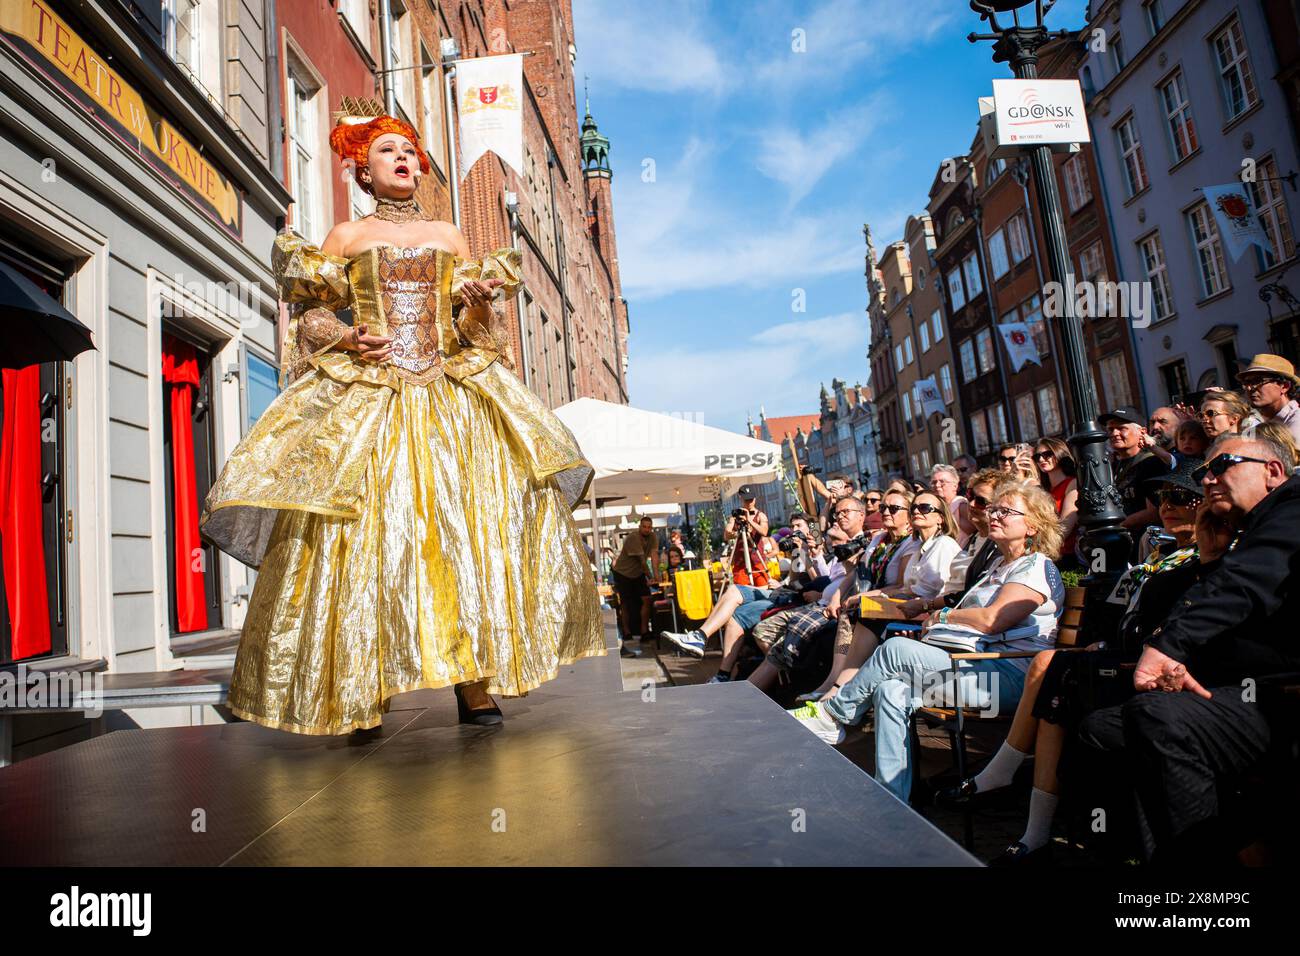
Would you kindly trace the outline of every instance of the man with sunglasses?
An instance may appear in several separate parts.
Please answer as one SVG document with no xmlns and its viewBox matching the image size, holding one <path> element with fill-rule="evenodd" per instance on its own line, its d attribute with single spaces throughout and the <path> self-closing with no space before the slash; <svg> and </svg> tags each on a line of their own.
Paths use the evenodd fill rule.
<svg viewBox="0 0 1300 956">
<path fill-rule="evenodd" d="M 1209 448 L 1206 462 L 1192 473 L 1204 488 L 1206 508 L 1239 524 L 1237 542 L 1214 570 L 1185 592 L 1166 621 L 1153 630 L 1136 665 L 1133 682 L 1138 694 L 1121 706 L 1098 709 L 1080 727 L 1081 757 L 1098 764 L 1087 773 L 1107 773 L 1107 757 L 1122 759 L 1140 805 L 1139 822 L 1145 856 L 1163 863 L 1201 862 L 1237 851 L 1219 817 L 1218 778 L 1239 775 L 1258 762 L 1282 725 L 1272 713 L 1268 678 L 1300 671 L 1300 642 L 1295 633 L 1300 615 L 1300 477 L 1290 476 L 1288 451 L 1266 438 L 1225 434 Z"/>
<path fill-rule="evenodd" d="M 1168 474 L 1169 467 L 1145 447 L 1144 416 L 1133 406 L 1121 406 L 1100 417 L 1100 425 L 1108 433 L 1109 445 L 1115 465 L 1115 485 L 1120 494 L 1125 517 L 1121 525 L 1130 531 L 1134 543 L 1133 560 L 1137 557 L 1137 541 L 1142 531 L 1150 525 L 1159 524 L 1158 508 L 1155 501 L 1158 489 L 1154 481 Z"/>
<path fill-rule="evenodd" d="M 1242 423 L 1242 432 L 1248 432 L 1252 423 L 1276 421 L 1284 425 L 1291 433 L 1294 440 L 1300 445 L 1300 404 L 1293 398 L 1300 386 L 1300 377 L 1296 376 L 1293 364 L 1280 356 L 1263 353 L 1254 356 L 1252 363 L 1237 376 L 1243 390 L 1255 413 Z"/>
</svg>

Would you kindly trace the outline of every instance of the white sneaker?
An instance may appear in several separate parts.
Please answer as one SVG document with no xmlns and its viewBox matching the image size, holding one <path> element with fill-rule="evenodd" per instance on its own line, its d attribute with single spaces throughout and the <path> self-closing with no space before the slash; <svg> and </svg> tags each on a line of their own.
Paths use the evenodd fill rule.
<svg viewBox="0 0 1300 956">
<path fill-rule="evenodd" d="M 664 631 L 660 632 L 662 637 L 692 656 L 701 659 L 705 656 L 705 638 L 701 631 L 696 630 L 682 633 Z"/>
<path fill-rule="evenodd" d="M 796 709 L 787 711 L 809 730 L 815 734 L 818 738 L 831 745 L 836 745 L 844 742 L 846 734 L 844 727 L 826 714 L 823 707 L 819 702 L 811 701 Z"/>
<path fill-rule="evenodd" d="M 719 684 L 732 682 L 732 679 L 728 676 L 724 676 L 721 674 L 716 674 L 704 683 L 709 684 Z"/>
</svg>

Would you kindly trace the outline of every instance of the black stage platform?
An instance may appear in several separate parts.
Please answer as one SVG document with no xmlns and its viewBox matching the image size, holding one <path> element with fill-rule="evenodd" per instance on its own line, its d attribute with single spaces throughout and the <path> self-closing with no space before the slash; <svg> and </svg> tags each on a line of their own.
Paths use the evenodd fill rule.
<svg viewBox="0 0 1300 956">
<path fill-rule="evenodd" d="M 0 769 L 0 865 L 974 865 L 977 861 L 843 757 L 780 713 L 778 706 L 747 683 L 656 689 L 651 701 L 638 692 L 622 692 L 616 649 L 609 657 L 578 662 L 550 684 L 522 699 L 501 701 L 505 726 L 479 729 L 458 724 L 451 690 L 421 691 L 395 698 L 380 739 L 358 747 L 341 738 L 303 737 L 241 723 L 183 728 L 119 731 Z"/>
</svg>

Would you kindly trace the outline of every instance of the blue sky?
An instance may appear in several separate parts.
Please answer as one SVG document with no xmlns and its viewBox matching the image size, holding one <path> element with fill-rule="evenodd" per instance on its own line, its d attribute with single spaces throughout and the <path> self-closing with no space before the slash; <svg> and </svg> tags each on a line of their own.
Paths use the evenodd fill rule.
<svg viewBox="0 0 1300 956">
<path fill-rule="evenodd" d="M 574 0 L 579 108 L 584 74 L 589 78 L 592 113 L 611 145 L 615 215 L 623 289 L 630 308 L 629 389 L 633 406 L 702 416 L 704 423 L 739 431 L 762 404 L 770 417 L 816 412 L 819 382 L 867 382 L 863 223 L 870 223 L 877 248 L 900 237 L 907 216 L 922 210 L 940 160 L 965 152 L 975 131 L 978 96 L 991 94 L 991 78 L 1009 75 L 1005 65 L 992 63 L 990 43 L 970 44 L 965 36 L 983 25 L 963 0 L 861 0 L 718 2 Z M 1061 0 L 1047 19 L 1052 28 L 1083 26 L 1086 0 Z M 803 52 L 795 51 L 795 30 L 802 30 Z"/>
</svg>

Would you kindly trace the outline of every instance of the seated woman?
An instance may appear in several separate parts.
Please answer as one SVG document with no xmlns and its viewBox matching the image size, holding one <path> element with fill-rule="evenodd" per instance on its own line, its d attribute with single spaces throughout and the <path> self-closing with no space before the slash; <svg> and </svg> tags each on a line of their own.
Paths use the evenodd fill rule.
<svg viewBox="0 0 1300 956">
<path fill-rule="evenodd" d="M 909 747 L 911 715 L 935 686 L 943 687 L 947 700 L 953 691 L 951 650 L 1039 651 L 1050 648 L 1064 600 L 1064 587 L 1054 562 L 1062 539 L 1053 499 L 1036 480 L 1008 480 L 998 486 L 995 502 L 988 510 L 989 536 L 1000 553 L 991 567 L 955 608 L 945 608 L 927 620 L 919 639 L 896 637 L 884 642 L 836 696 L 824 702 L 811 702 L 790 713 L 820 738 L 833 745 L 844 741 L 845 727 L 858 725 L 870 709 L 875 708 L 876 780 L 905 802 L 911 790 L 912 762 Z M 959 666 L 962 699 L 974 706 L 1013 710 L 1019 701 L 1029 663 L 1027 658 L 963 661 Z"/>
<path fill-rule="evenodd" d="M 863 598 L 879 601 L 902 600 L 899 610 L 908 617 L 916 617 L 923 608 L 940 597 L 949 579 L 952 563 L 961 550 L 956 538 L 959 532 L 954 519 L 942 497 L 933 492 L 924 492 L 913 499 L 909 510 L 911 537 L 918 545 L 907 565 L 901 581 L 855 595 L 848 607 L 858 609 L 851 622 L 852 634 L 838 671 L 834 665 L 822 687 L 796 700 L 826 700 L 850 680 L 879 644 L 880 636 L 889 622 L 883 619 L 864 619 L 860 609 Z"/>
<path fill-rule="evenodd" d="M 900 489 L 887 491 L 881 509 L 884 524 L 881 530 L 871 537 L 857 565 L 854 580 L 842 586 L 837 606 L 837 630 L 831 668 L 821 686 L 799 698 L 817 700 L 838 689 L 856 670 L 878 644 L 877 636 L 858 619 L 857 611 L 862 593 L 872 593 L 879 598 L 881 588 L 900 588 L 922 543 L 913 534 L 911 518 L 912 494 Z M 926 496 L 932 502 L 939 499 L 927 491 Z"/>
<path fill-rule="evenodd" d="M 1233 535 L 1229 523 L 1201 509 L 1200 487 L 1190 478 L 1191 462 L 1160 480 L 1165 488 L 1159 493 L 1159 515 L 1165 532 L 1173 537 L 1175 546 L 1126 571 L 1117 587 L 1117 594 L 1128 598 L 1115 643 L 1093 643 L 1082 653 L 1042 652 L 1034 657 L 1026 678 L 1026 685 L 1007 738 L 987 766 L 978 774 L 935 796 L 941 806 L 956 806 L 1010 784 L 1021 763 L 1031 752 L 1036 756 L 1027 830 L 1019 840 L 990 862 L 992 866 L 1027 862 L 1047 846 L 1061 785 L 1056 774 L 1065 740 L 1086 714 L 1099 707 L 1121 703 L 1135 692 L 1131 675 L 1119 665 L 1136 661 L 1146 637 L 1167 617 L 1178 597 L 1200 578 L 1226 551 Z"/>
</svg>

